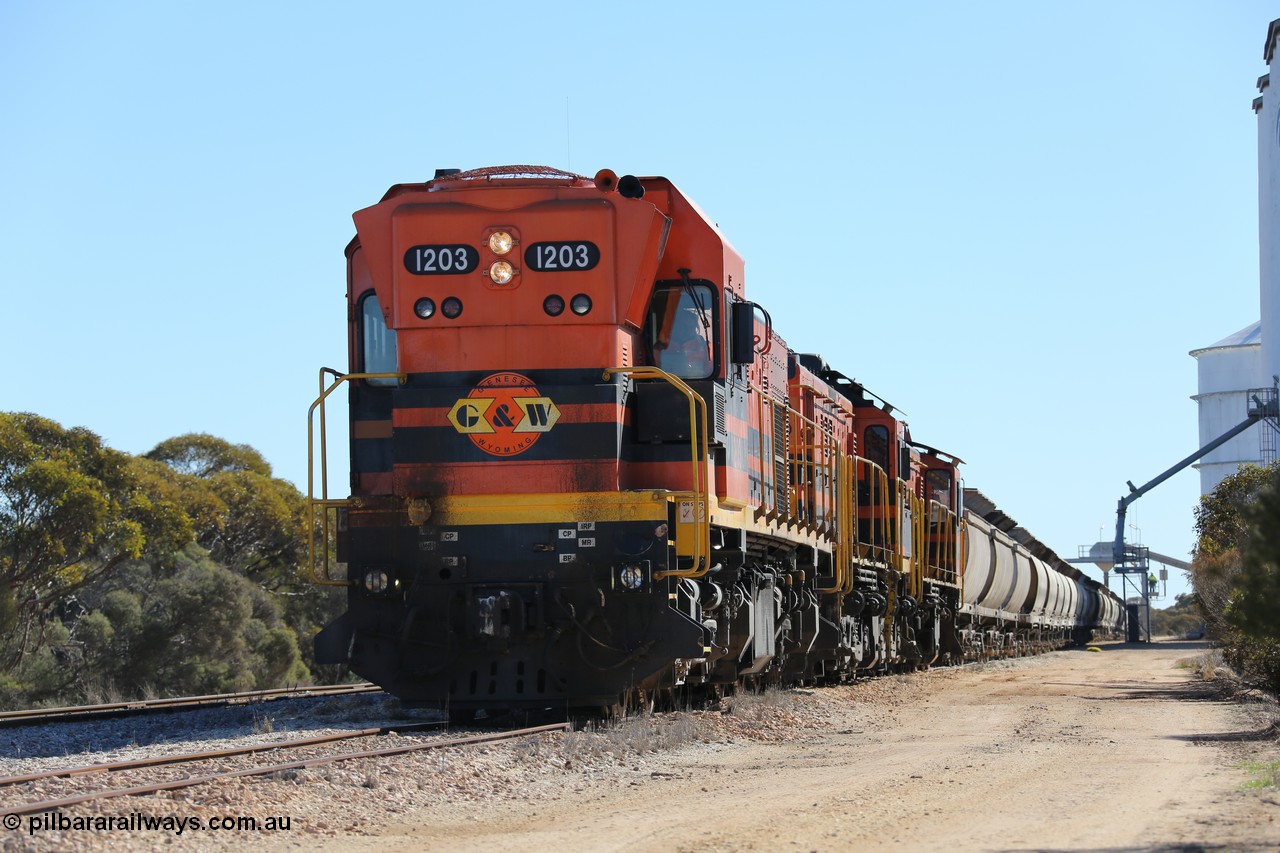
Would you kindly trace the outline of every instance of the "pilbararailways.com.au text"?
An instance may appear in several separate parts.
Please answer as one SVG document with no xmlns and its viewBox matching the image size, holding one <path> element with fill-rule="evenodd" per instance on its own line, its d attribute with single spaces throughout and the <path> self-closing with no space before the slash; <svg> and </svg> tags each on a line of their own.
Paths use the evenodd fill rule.
<svg viewBox="0 0 1280 853">
<path fill-rule="evenodd" d="M 69 816 L 60 812 L 49 812 L 25 817 L 27 835 L 54 831 L 71 832 L 149 831 L 170 832 L 179 836 L 188 831 L 226 831 L 259 832 L 290 831 L 292 822 L 289 816 L 258 817 L 239 815 L 214 816 L 209 818 L 146 815 L 138 812 L 122 815 Z M 23 823 L 18 815 L 5 815 L 2 822 L 6 829 L 17 830 Z"/>
</svg>

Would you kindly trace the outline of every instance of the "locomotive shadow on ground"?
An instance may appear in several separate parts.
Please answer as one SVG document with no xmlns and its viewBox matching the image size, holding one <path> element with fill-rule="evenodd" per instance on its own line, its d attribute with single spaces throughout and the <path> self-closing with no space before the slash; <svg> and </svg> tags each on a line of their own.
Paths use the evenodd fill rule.
<svg viewBox="0 0 1280 853">
<path fill-rule="evenodd" d="M 293 738 L 298 732 L 316 730 L 355 731 L 387 725 L 427 722 L 442 718 L 438 711 L 405 711 L 395 698 L 374 694 L 367 701 L 350 702 L 361 697 L 318 697 L 289 700 L 289 704 L 271 702 L 146 714 L 89 721 L 52 723 L 0 728 L 0 764 L 5 759 L 54 758 L 86 752 L 101 753 L 163 744 L 173 746 L 191 745 L 190 751 L 199 751 L 201 742 L 261 735 L 263 743 Z"/>
<path fill-rule="evenodd" d="M 1148 847 L 1042 847 L 1032 848 L 1038 853 L 1210 853 L 1214 850 L 1230 850 L 1230 853 L 1254 853 L 1254 850 L 1265 850 L 1269 853 L 1275 853 L 1275 847 L 1269 844 L 1220 844 L 1191 844 L 1153 844 Z M 1027 853 L 1027 847 L 1011 847 L 992 851 L 995 853 Z"/>
<path fill-rule="evenodd" d="M 1220 687 L 1211 682 L 1189 680 L 1152 687 L 1148 682 L 1046 682 L 1053 685 L 1097 690 L 1126 691 L 1117 695 L 1098 697 L 1111 700 L 1166 699 L 1178 701 L 1230 701 Z M 1149 651 L 1154 652 L 1179 651 L 1191 653 L 1208 651 L 1213 643 L 1203 640 L 1158 640 L 1150 643 L 1114 643 L 1102 645 L 1103 655 L 1110 649 L 1122 649 L 1130 651 Z M 1078 647 L 1065 651 L 1080 653 L 1089 653 L 1084 647 Z"/>
<path fill-rule="evenodd" d="M 1077 654 L 1099 654 L 1089 649 L 1098 648 L 1103 655 L 1112 650 L 1162 652 L 1171 650 L 1191 653 L 1208 651 L 1214 647 L 1213 642 L 1208 640 L 1190 640 L 1168 638 L 1147 642 L 1134 643 L 1114 641 L 1104 641 L 1078 646 L 1072 646 L 1059 650 L 1060 653 Z"/>
<path fill-rule="evenodd" d="M 1116 695 L 1101 697 L 1110 700 L 1164 700 L 1237 704 L 1244 702 L 1266 702 L 1267 700 L 1243 698 L 1230 695 L 1224 687 L 1215 682 L 1188 680 L 1156 686 L 1135 682 L 1103 683 L 1056 683 L 1056 685 L 1116 691 Z M 1222 743 L 1280 741 L 1280 718 L 1268 725 L 1256 730 L 1249 730 L 1181 735 L 1167 735 L 1170 739 L 1194 743 L 1217 742 Z M 1213 647 L 1210 641 L 1179 641 L 1175 640 L 1150 643 L 1122 644 L 1123 648 L 1136 650 L 1146 648 L 1154 650 L 1205 651 Z M 1176 850 L 1224 849 L 1215 847 L 1192 847 L 1152 848 Z"/>
<path fill-rule="evenodd" d="M 1220 702 L 1228 705 L 1230 701 L 1215 684 L 1204 682 L 1182 682 L 1154 688 L 1142 682 L 1042 682 L 1047 686 L 1077 688 L 1082 696 L 1088 691 L 1115 691 L 1116 695 L 1090 697 L 1106 701 L 1157 699 L 1181 701 Z"/>
</svg>

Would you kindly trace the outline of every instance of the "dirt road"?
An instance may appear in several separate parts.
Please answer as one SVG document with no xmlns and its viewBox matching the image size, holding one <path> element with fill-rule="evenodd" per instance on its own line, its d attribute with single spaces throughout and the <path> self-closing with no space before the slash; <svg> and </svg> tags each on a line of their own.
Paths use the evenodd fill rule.
<svg viewBox="0 0 1280 853">
<path fill-rule="evenodd" d="M 338 849 L 498 851 L 987 850 L 1280 850 L 1280 789 L 1244 787 L 1259 774 L 1242 765 L 1280 761 L 1273 706 L 1226 703 L 1178 662 L 1204 653 L 1202 643 L 1167 642 L 1146 646 L 1104 646 L 1101 652 L 1076 651 L 818 691 L 801 699 L 815 707 L 819 717 L 793 732 L 800 741 L 695 743 L 608 771 L 560 773 L 513 796 L 434 805 L 408 814 L 366 839 L 339 836 L 328 843 Z"/>
</svg>

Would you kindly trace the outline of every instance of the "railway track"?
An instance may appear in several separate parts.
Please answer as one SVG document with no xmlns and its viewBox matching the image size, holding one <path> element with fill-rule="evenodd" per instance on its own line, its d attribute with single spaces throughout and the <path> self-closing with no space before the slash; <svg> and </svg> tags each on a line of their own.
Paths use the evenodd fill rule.
<svg viewBox="0 0 1280 853">
<path fill-rule="evenodd" d="M 128 796 L 140 796 L 233 779 L 276 774 L 345 761 L 398 755 L 413 752 L 450 748 L 527 737 L 545 732 L 569 730 L 570 723 L 559 723 L 501 732 L 439 739 L 378 749 L 310 756 L 298 760 L 237 770 L 228 770 L 115 788 L 104 787 L 57 798 L 14 804 L 0 804 L 0 812 L 11 815 L 35 814 L 100 800 Z M 0 788 L 56 778 L 68 778 L 97 773 L 110 773 L 172 765 L 191 764 L 266 751 L 305 748 L 349 740 L 430 728 L 440 724 L 429 723 L 385 727 L 233 749 L 161 756 L 155 758 L 71 768 L 0 778 Z"/>
<path fill-rule="evenodd" d="M 52 722 L 65 722 L 112 718 L 144 713 L 250 704 L 300 698 L 352 695 L 382 691 L 377 685 L 365 683 L 298 688 L 280 688 L 234 693 L 78 706 L 0 712 L 0 727 Z"/>
</svg>

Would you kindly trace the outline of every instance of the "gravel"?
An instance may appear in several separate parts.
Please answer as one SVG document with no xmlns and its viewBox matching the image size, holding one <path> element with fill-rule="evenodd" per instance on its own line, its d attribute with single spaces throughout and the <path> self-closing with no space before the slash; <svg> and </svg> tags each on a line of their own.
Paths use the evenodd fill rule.
<svg viewBox="0 0 1280 853">
<path fill-rule="evenodd" d="M 60 814 L 83 825 L 35 823 L 24 816 L 17 830 L 0 832 L 0 850 L 142 850 L 182 848 L 214 849 L 251 843 L 269 849 L 305 849 L 326 838 L 356 840 L 423 808 L 444 816 L 454 810 L 522 800 L 532 810 L 569 792 L 618 791 L 641 780 L 671 776 L 666 755 L 673 751 L 708 759 L 749 742 L 778 742 L 829 729 L 838 718 L 850 733 L 892 722 L 895 709 L 923 699 L 936 681 L 957 677 L 957 670 L 939 670 L 824 689 L 780 691 L 729 698 L 720 709 L 641 716 L 580 731 L 546 733 L 515 741 L 353 760 L 259 777 L 219 781 L 144 797 L 121 797 L 68 807 Z M 393 724 L 439 719 L 430 712 L 405 712 L 393 698 L 374 695 L 312 699 L 78 723 L 49 724 L 0 730 L 5 759 L 0 760 L 0 776 L 154 756 L 260 744 Z M 72 795 L 76 792 L 126 787 L 152 781 L 284 763 L 308 755 L 361 751 L 457 736 L 456 731 L 382 736 L 317 747 L 222 759 L 196 770 L 188 765 L 121 772 L 104 781 L 100 775 L 36 782 L 0 789 L 0 807 Z M 208 824 L 227 817 L 256 820 L 258 827 L 212 830 Z M 1036 666 L 1036 659 L 984 664 L 987 669 Z M 170 823 L 155 830 L 138 827 L 143 819 Z M 180 821 L 200 820 L 199 829 Z M 268 820 L 279 828 L 265 831 Z"/>
<path fill-rule="evenodd" d="M 251 778 L 221 781 L 143 797 L 122 797 L 69 807 L 60 813 L 83 827 L 22 817 L 19 830 L 0 832 L 0 850 L 161 849 L 180 842 L 184 848 L 217 848 L 252 841 L 282 848 L 308 847 L 308 836 L 358 835 L 416 809 L 517 798 L 535 802 L 554 797 L 565 788 L 582 791 L 609 778 L 661 775 L 665 750 L 730 750 L 737 741 L 779 741 L 824 724 L 827 692 L 793 691 L 729 698 L 721 710 L 649 715 L 576 731 L 546 733 L 517 741 L 349 761 Z M 265 744 L 366 728 L 439 720 L 437 713 L 405 711 L 393 698 L 374 694 L 350 697 L 319 698 L 81 722 L 0 728 L 0 775 L 9 776 L 165 755 Z M 432 741 L 461 734 L 458 730 L 377 737 L 301 750 L 275 751 L 219 760 L 194 769 L 187 765 L 115 773 L 105 781 L 100 774 L 22 784 L 0 789 L 0 808 L 88 791 L 288 762 L 306 756 Z M 178 829 L 179 822 L 199 817 L 202 826 L 227 816 L 289 824 L 276 831 Z M 886 691 L 882 681 L 852 687 L 869 695 Z M 162 821 L 169 818 L 168 829 L 139 829 L 140 820 Z"/>
</svg>

